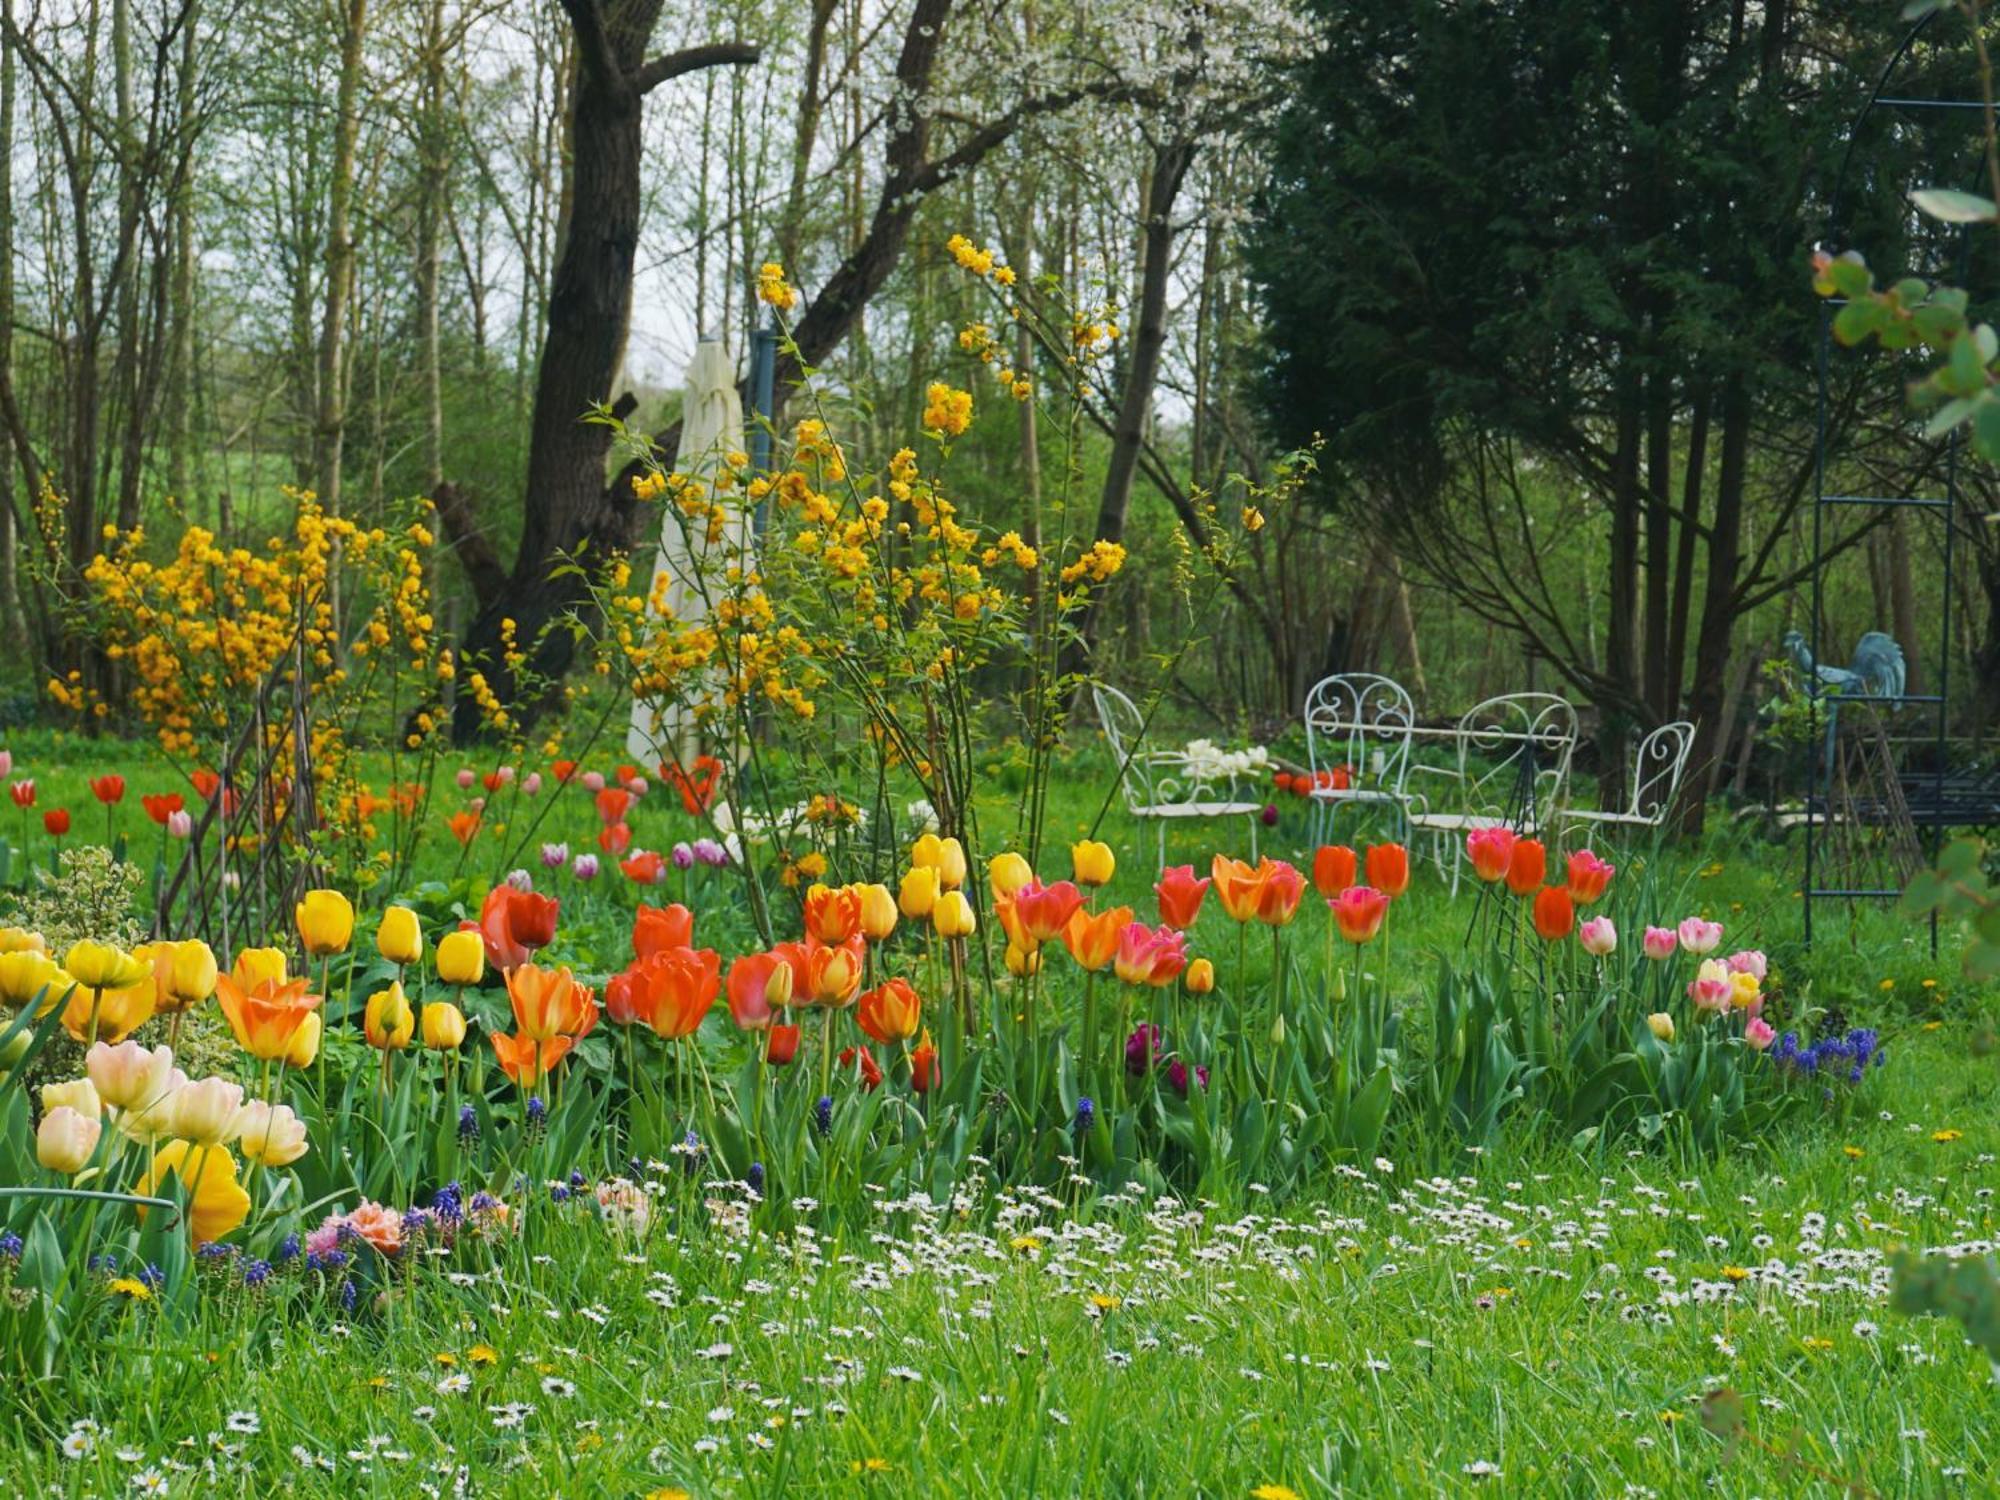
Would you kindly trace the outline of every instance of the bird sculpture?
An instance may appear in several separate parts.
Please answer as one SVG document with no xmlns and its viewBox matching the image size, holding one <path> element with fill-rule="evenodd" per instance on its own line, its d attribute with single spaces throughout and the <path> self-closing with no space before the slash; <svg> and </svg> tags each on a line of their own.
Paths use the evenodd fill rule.
<svg viewBox="0 0 2000 1500">
<path fill-rule="evenodd" d="M 1905 654 L 1892 637 L 1881 631 L 1866 632 L 1858 641 L 1849 668 L 1818 664 L 1802 632 L 1793 629 L 1783 636 L 1782 646 L 1809 685 L 1808 690 L 1815 698 L 1863 697 L 1892 704 L 1901 702 L 1906 692 Z M 1825 771 L 1830 785 L 1837 725 L 1838 701 L 1827 707 L 1824 751 Z"/>
</svg>

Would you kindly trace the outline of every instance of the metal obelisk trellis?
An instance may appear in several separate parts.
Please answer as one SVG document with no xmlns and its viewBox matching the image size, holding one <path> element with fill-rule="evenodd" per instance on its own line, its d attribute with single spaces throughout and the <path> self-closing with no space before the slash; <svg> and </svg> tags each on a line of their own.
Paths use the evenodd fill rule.
<svg viewBox="0 0 2000 1500">
<path fill-rule="evenodd" d="M 1827 459 L 1833 324 L 1841 299 L 1822 299 L 1817 357 L 1814 492 L 1811 532 L 1811 610 L 1806 632 L 1815 665 L 1820 659 L 1826 564 L 1825 531 L 1828 512 L 1836 507 L 1900 511 L 1940 519 L 1943 529 L 1940 605 L 1935 650 L 1930 658 L 1936 686 L 1934 692 L 1893 696 L 1870 691 L 1837 694 L 1838 705 L 1868 704 L 1867 717 L 1873 719 L 1878 708 L 1912 706 L 1930 710 L 1934 743 L 1926 851 L 1934 864 L 1941 846 L 1944 825 L 1953 589 L 1953 553 L 1961 439 L 1957 430 L 1946 439 L 1941 492 L 1932 496 L 1829 493 Z M 1821 788 L 1821 684 L 1808 673 L 1809 715 L 1802 896 L 1805 943 L 1814 940 L 1816 902 L 1896 898 L 1902 890 L 1893 884 L 1855 884 L 1850 877 L 1822 886 L 1821 859 L 1834 787 Z M 1851 247 L 1841 244 L 1845 188 L 1859 133 L 1876 110 L 1913 114 L 1979 111 L 1985 107 L 1979 99 L 1895 96 L 1888 86 L 1938 12 L 1915 21 L 1884 67 L 1849 129 L 1846 147 L 1834 179 L 1822 247 L 1836 255 Z M 1932 953 L 1938 950 L 1938 921 L 1934 912 L 1929 925 Z M 1964 231 L 1959 233 L 1961 274 L 1968 262 Z M 1898 783 L 1892 802 L 1908 811 Z M 1859 830 L 1845 827 L 1838 835 L 1851 839 Z M 1835 874 L 1852 875 L 1853 863 Z M 1852 801 L 1843 813 L 1858 815 Z"/>
</svg>

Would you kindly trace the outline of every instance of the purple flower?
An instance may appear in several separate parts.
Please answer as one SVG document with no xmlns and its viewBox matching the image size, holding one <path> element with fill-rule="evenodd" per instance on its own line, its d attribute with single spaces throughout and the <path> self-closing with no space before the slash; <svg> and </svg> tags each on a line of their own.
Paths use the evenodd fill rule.
<svg viewBox="0 0 2000 1500">
<path fill-rule="evenodd" d="M 712 839 L 705 837 L 694 842 L 692 851 L 696 860 L 703 864 L 713 867 L 718 867 L 728 863 L 729 856 L 723 845 Z"/>
<path fill-rule="evenodd" d="M 746 1180 L 746 1185 L 752 1193 L 762 1195 L 766 1179 L 766 1173 L 764 1165 L 760 1162 L 754 1162 L 750 1164 Z"/>
<path fill-rule="evenodd" d="M 1181 1058 L 1175 1058 L 1167 1065 L 1166 1074 L 1170 1086 L 1184 1098 L 1189 1094 L 1189 1068 Z M 1196 1085 L 1206 1090 L 1209 1079 L 1209 1069 L 1204 1065 L 1196 1065 L 1193 1074 Z"/>
<path fill-rule="evenodd" d="M 1133 1030 L 1126 1043 L 1126 1065 L 1128 1073 L 1135 1077 L 1143 1077 L 1158 1059 L 1162 1050 L 1162 1035 L 1158 1027 L 1149 1022 L 1142 1022 Z"/>
<path fill-rule="evenodd" d="M 1094 1102 L 1090 1097 L 1085 1096 L 1078 1099 L 1075 1112 L 1074 1127 L 1078 1135 L 1088 1134 L 1093 1127 L 1095 1111 Z"/>
<path fill-rule="evenodd" d="M 1262 810 L 1261 819 L 1264 825 L 1268 827 L 1276 826 L 1279 820 L 1279 810 L 1275 804 L 1267 803 Z"/>
<path fill-rule="evenodd" d="M 515 890 L 522 892 L 531 892 L 533 888 L 532 877 L 526 869 L 515 869 L 506 876 L 506 883 Z"/>
<path fill-rule="evenodd" d="M 573 875 L 579 880 L 588 881 L 595 878 L 599 872 L 600 865 L 596 855 L 585 852 L 576 855 L 571 866 Z"/>
<path fill-rule="evenodd" d="M 671 851 L 671 860 L 675 867 L 682 870 L 691 868 L 695 860 L 694 850 L 686 841 L 675 843 Z"/>
<path fill-rule="evenodd" d="M 569 863 L 570 851 L 567 843 L 553 842 L 544 842 L 540 849 L 541 862 L 546 868 L 555 869 Z"/>
</svg>

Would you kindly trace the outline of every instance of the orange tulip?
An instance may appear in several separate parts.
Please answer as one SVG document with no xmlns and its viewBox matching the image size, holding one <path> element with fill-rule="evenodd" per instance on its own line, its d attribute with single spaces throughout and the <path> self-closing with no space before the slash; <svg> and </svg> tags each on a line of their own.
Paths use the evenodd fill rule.
<svg viewBox="0 0 2000 1500">
<path fill-rule="evenodd" d="M 665 951 L 646 960 L 646 970 L 656 998 L 649 1023 L 657 1035 L 676 1040 L 693 1034 L 713 1006 L 721 987 L 720 955 L 712 949 L 695 950 L 680 948 Z"/>
<path fill-rule="evenodd" d="M 1237 922 L 1248 922 L 1256 917 L 1263 884 L 1268 877 L 1269 865 L 1253 867 L 1242 861 L 1218 854 L 1213 857 L 1211 871 L 1215 892 L 1227 915 Z"/>
<path fill-rule="evenodd" d="M 1331 900 L 1329 904 L 1342 937 L 1351 943 L 1363 944 L 1372 940 L 1379 932 L 1390 904 L 1390 897 L 1368 885 L 1350 887 Z"/>
<path fill-rule="evenodd" d="M 266 979 L 246 989 L 233 974 L 217 974 L 217 1001 L 240 1047 L 254 1057 L 267 1061 L 285 1057 L 301 1027 L 321 1002 L 321 997 L 307 993 L 308 980 Z"/>
<path fill-rule="evenodd" d="M 490 1034 L 497 1061 L 503 1072 L 524 1091 L 531 1091 L 538 1087 L 573 1046 L 573 1039 L 567 1036 L 556 1036 L 538 1043 L 535 1039 L 495 1032 Z"/>
<path fill-rule="evenodd" d="M 1288 925 L 1295 917 L 1305 886 L 1304 878 L 1296 868 L 1287 862 L 1266 860 L 1260 865 L 1261 885 L 1258 895 L 1256 915 L 1259 921 L 1274 927 Z"/>
<path fill-rule="evenodd" d="M 693 917 L 688 908 L 678 902 L 662 907 L 653 907 L 642 902 L 638 908 L 633 928 L 632 945 L 635 957 L 644 958 L 668 949 L 691 946 Z"/>
<path fill-rule="evenodd" d="M 505 972 L 528 962 L 534 951 L 548 944 L 553 938 L 560 904 L 553 898 L 518 890 L 504 883 L 491 888 L 484 902 L 478 924 L 489 964 Z"/>
<path fill-rule="evenodd" d="M 763 1029 L 772 1026 L 776 1013 L 791 1003 L 795 978 L 792 967 L 776 952 L 764 952 L 739 956 L 731 963 L 726 980 L 728 1003 L 732 1019 L 739 1028 L 747 1030 Z"/>
<path fill-rule="evenodd" d="M 565 1033 L 564 1021 L 572 1015 L 574 978 L 570 968 L 548 969 L 525 962 L 507 974 L 506 983 L 518 1030 L 523 1038 L 545 1041 Z"/>
<path fill-rule="evenodd" d="M 866 944 L 858 936 L 838 945 L 826 945 L 810 937 L 801 942 L 781 943 L 773 950 L 793 969 L 793 1003 L 841 1006 L 851 1003 L 858 992 L 863 971 Z"/>
<path fill-rule="evenodd" d="M 1125 926 L 1133 921 L 1133 910 L 1128 906 L 1120 906 L 1096 915 L 1080 908 L 1072 915 L 1063 934 L 1063 940 L 1073 959 L 1086 970 L 1099 971 L 1111 964 L 1117 954 L 1120 936 Z"/>
<path fill-rule="evenodd" d="M 919 1094 L 927 1094 L 938 1082 L 938 1052 L 926 1030 L 918 1045 L 910 1054 L 912 1090 Z"/>
<path fill-rule="evenodd" d="M 1486 883 L 1498 882 L 1508 875 L 1517 842 L 1514 832 L 1503 825 L 1473 829 L 1466 834 L 1466 851 L 1477 878 Z"/>
<path fill-rule="evenodd" d="M 862 901 L 860 894 L 852 887 L 831 888 L 823 884 L 815 884 L 807 892 L 804 909 L 804 925 L 808 934 L 825 944 L 841 944 L 861 931 Z"/>
<path fill-rule="evenodd" d="M 1546 873 L 1546 849 L 1540 841 L 1532 839 L 1518 839 L 1514 845 L 1506 878 L 1509 889 L 1516 895 L 1526 896 L 1538 890 L 1543 884 Z"/>
<path fill-rule="evenodd" d="M 1574 851 L 1567 860 L 1567 890 L 1576 905 L 1592 905 L 1603 896 L 1615 873 L 1616 868 L 1589 849 Z"/>
<path fill-rule="evenodd" d="M 1371 845 L 1366 854 L 1366 874 L 1368 883 L 1393 900 L 1408 889 L 1410 878 L 1409 857 L 1406 847 L 1398 843 Z"/>
<path fill-rule="evenodd" d="M 1029 941 L 1023 947 L 1049 941 L 1063 934 L 1083 903 L 1082 893 L 1072 881 L 1060 881 L 1044 886 L 1037 880 L 1017 890 L 1011 899 L 1012 914 L 1019 927 L 1019 934 Z M 1009 938 L 1018 936 L 1009 925 Z M 1003 926 L 1007 926 L 1007 919 L 1003 916 Z"/>
<path fill-rule="evenodd" d="M 1319 894 L 1330 899 L 1357 882 L 1358 868 L 1358 856 L 1352 848 L 1344 845 L 1320 846 L 1315 853 L 1313 865 L 1313 883 Z"/>
<path fill-rule="evenodd" d="M 1535 895 L 1532 917 L 1536 932 L 1545 940 L 1552 942 L 1560 941 L 1568 937 L 1575 925 L 1575 913 L 1574 904 L 1567 889 L 1556 886 L 1546 886 Z"/>
<path fill-rule="evenodd" d="M 1184 931 L 1195 923 L 1212 878 L 1195 878 L 1191 864 L 1166 869 L 1155 888 L 1158 899 L 1160 920 L 1166 925 Z"/>
<path fill-rule="evenodd" d="M 451 815 L 448 820 L 448 825 L 455 838 L 463 845 L 468 844 L 480 828 L 481 812 L 474 810 L 462 810 Z"/>
<path fill-rule="evenodd" d="M 917 1033 L 921 1021 L 922 1000 L 903 978 L 895 977 L 861 995 L 856 1018 L 863 1032 L 878 1043 L 891 1044 L 906 1041 Z"/>
</svg>

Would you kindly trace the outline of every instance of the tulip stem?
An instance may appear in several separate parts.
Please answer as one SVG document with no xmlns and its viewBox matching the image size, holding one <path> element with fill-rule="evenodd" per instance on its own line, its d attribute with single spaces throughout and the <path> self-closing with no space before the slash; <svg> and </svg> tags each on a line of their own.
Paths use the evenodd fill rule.
<svg viewBox="0 0 2000 1500">
<path fill-rule="evenodd" d="M 830 1097 L 833 1053 L 833 1009 L 829 1006 L 822 1008 L 821 1082 L 821 1097 Z"/>
<path fill-rule="evenodd" d="M 1083 1009 L 1083 1027 L 1082 1052 L 1085 1092 L 1093 1098 L 1097 1096 L 1097 1080 L 1099 1023 L 1096 995 L 1097 972 L 1093 970 L 1087 973 Z"/>
</svg>

